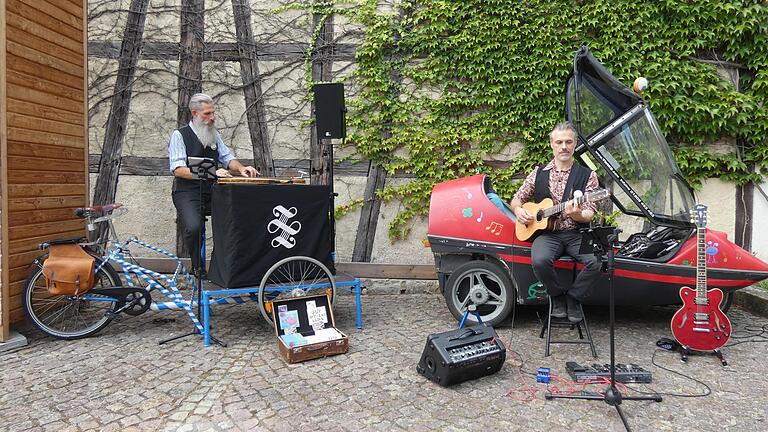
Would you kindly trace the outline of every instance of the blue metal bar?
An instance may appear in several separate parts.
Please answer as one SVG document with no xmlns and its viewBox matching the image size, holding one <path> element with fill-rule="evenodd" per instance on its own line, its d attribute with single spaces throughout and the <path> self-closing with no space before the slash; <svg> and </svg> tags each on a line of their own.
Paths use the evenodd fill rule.
<svg viewBox="0 0 768 432">
<path fill-rule="evenodd" d="M 362 329 L 362 319 L 361 296 L 361 282 L 359 278 L 355 278 L 354 280 L 350 281 L 336 282 L 336 287 L 353 287 L 355 292 L 356 314 L 356 324 L 358 329 Z"/>
<path fill-rule="evenodd" d="M 458 328 L 461 329 L 463 328 L 469 315 L 470 311 L 467 309 L 464 314 L 459 324 Z M 477 317 L 479 324 L 485 325 L 479 313 L 480 312 L 475 311 L 474 314 Z"/>
<path fill-rule="evenodd" d="M 258 301 L 254 296 L 258 293 L 260 287 L 250 287 L 214 290 L 202 290 L 202 310 L 204 345 L 206 347 L 210 346 L 210 307 L 212 302 L 219 303 L 216 298 L 232 297 L 236 303 L 241 303 L 245 301 L 245 298 L 237 296 L 248 294 L 247 300 Z M 362 329 L 361 282 L 358 277 L 351 281 L 336 282 L 336 287 L 352 287 L 355 292 L 355 298 L 356 324 L 358 329 Z M 329 283 L 305 285 L 275 287 L 267 288 L 271 291 L 290 291 L 297 288 L 309 288 L 314 289 L 330 287 Z M 478 319 L 481 321 L 478 313 Z"/>
<path fill-rule="evenodd" d="M 113 298 L 105 297 L 98 297 L 86 295 L 83 296 L 78 298 L 80 299 L 78 300 L 100 301 L 105 301 L 115 303 L 119 301 Z"/>
<path fill-rule="evenodd" d="M 209 295 L 210 291 L 202 290 L 202 307 L 203 325 L 203 329 L 204 347 L 210 347 L 210 312 Z"/>
</svg>

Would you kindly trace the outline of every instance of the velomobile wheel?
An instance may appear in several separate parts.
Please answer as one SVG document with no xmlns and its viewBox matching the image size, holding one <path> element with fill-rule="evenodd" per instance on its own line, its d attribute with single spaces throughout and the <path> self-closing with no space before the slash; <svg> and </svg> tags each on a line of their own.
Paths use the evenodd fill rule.
<svg viewBox="0 0 768 432">
<path fill-rule="evenodd" d="M 321 294 L 330 290 L 331 305 L 334 301 L 336 288 L 334 277 L 326 266 L 314 258 L 303 256 L 283 258 L 273 265 L 266 273 L 261 282 L 258 297 L 259 308 L 264 318 L 273 325 L 271 311 L 267 310 L 266 302 L 270 302 L 278 298 L 305 295 Z"/>
<path fill-rule="evenodd" d="M 469 305 L 474 304 L 483 322 L 488 325 L 493 326 L 502 323 L 507 317 L 512 309 L 515 299 L 515 291 L 509 275 L 497 265 L 487 261 L 470 261 L 457 268 L 448 279 L 444 292 L 447 305 L 450 311 L 458 321 L 462 318 Z M 473 314 L 469 314 L 468 320 L 476 323 L 478 318 Z"/>
</svg>

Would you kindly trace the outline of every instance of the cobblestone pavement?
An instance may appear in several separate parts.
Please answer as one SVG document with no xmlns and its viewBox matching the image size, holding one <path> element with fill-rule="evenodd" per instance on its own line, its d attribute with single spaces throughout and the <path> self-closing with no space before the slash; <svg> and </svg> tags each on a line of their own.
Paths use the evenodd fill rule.
<svg viewBox="0 0 768 432">
<path fill-rule="evenodd" d="M 545 384 L 537 384 L 530 374 L 518 375 L 511 352 L 500 373 L 446 389 L 431 383 L 414 371 L 428 334 L 448 330 L 456 324 L 439 294 L 364 295 L 364 330 L 354 328 L 353 298 L 341 295 L 336 308 L 337 326 L 351 336 L 349 353 L 289 366 L 280 359 L 272 327 L 262 320 L 255 304 L 215 307 L 214 330 L 229 346 L 204 349 L 198 336 L 159 347 L 156 341 L 191 329 L 180 312 L 149 313 L 139 317 L 119 319 L 94 338 L 70 342 L 49 339 L 30 329 L 20 329 L 30 338 L 30 346 L 0 355 L 0 431 L 44 430 L 102 430 L 106 431 L 147 430 L 354 430 L 448 430 L 528 430 L 539 431 L 624 430 L 615 409 L 600 401 L 544 400 Z M 730 365 L 723 368 L 713 356 L 694 356 L 685 365 L 672 353 L 658 352 L 656 362 L 707 383 L 713 394 L 699 398 L 665 397 L 663 403 L 626 401 L 622 406 L 634 430 L 766 430 L 768 398 L 766 343 L 743 343 L 724 349 Z M 638 364 L 654 372 L 652 388 L 669 393 L 702 394 L 706 387 L 651 365 L 656 339 L 669 335 L 668 324 L 673 308 L 617 309 L 617 362 Z M 524 356 L 523 371 L 534 372 L 539 367 L 552 367 L 554 372 L 565 374 L 565 362 L 572 360 L 585 364 L 608 362 L 608 323 L 605 308 L 586 308 L 599 353 L 599 360 L 590 358 L 587 345 L 556 345 L 550 358 L 543 357 L 544 345 L 535 308 L 519 308 L 514 329 L 507 325 L 497 329 L 510 348 Z M 739 337 L 749 333 L 745 326 L 766 326 L 768 320 L 735 309 L 729 314 Z M 510 399 L 507 392 L 520 387 L 521 381 L 536 388 L 535 399 L 527 402 Z M 514 396 L 525 399 L 526 393 L 514 392 Z"/>
</svg>

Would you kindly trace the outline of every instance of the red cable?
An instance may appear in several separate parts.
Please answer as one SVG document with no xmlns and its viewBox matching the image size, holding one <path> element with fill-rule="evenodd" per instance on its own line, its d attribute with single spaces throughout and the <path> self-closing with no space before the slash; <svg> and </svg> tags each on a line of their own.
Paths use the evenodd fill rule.
<svg viewBox="0 0 768 432">
<path fill-rule="evenodd" d="M 492 344 L 497 341 L 510 353 L 512 362 L 519 380 L 520 385 L 507 391 L 506 397 L 512 400 L 527 402 L 535 400 L 539 389 L 526 383 L 522 370 L 522 366 L 523 362 L 522 357 L 517 358 L 518 354 L 515 351 L 509 350 L 501 337 L 495 336 L 491 341 Z M 584 382 L 576 382 L 565 379 L 556 374 L 550 374 L 551 381 L 547 385 L 547 391 L 554 395 L 572 395 L 579 392 L 585 392 L 588 385 L 610 385 L 610 379 L 606 377 L 601 377 L 597 380 Z M 626 393 L 629 389 L 622 383 L 616 382 L 617 389 L 622 393 Z M 520 393 L 527 395 L 525 396 L 515 396 Z M 598 391 L 597 393 L 605 395 L 603 391 Z"/>
</svg>

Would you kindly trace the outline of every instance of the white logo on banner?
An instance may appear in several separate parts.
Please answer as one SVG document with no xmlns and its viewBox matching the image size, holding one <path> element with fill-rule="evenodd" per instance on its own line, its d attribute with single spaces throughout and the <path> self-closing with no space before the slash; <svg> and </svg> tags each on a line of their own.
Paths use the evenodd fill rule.
<svg viewBox="0 0 768 432">
<path fill-rule="evenodd" d="M 296 241 L 292 236 L 298 233 L 301 229 L 301 223 L 298 221 L 294 221 L 287 224 L 289 219 L 295 217 L 298 210 L 294 207 L 287 209 L 281 205 L 279 205 L 273 208 L 273 214 L 277 217 L 269 222 L 267 228 L 269 233 L 274 234 L 279 232 L 278 236 L 272 239 L 271 245 L 274 249 L 279 246 L 283 246 L 289 249 L 296 245 Z"/>
</svg>

